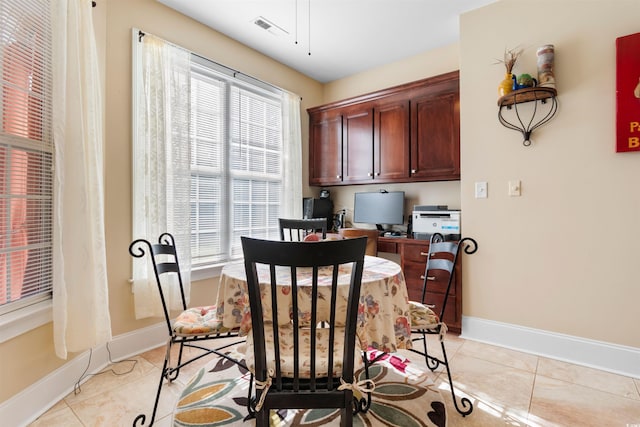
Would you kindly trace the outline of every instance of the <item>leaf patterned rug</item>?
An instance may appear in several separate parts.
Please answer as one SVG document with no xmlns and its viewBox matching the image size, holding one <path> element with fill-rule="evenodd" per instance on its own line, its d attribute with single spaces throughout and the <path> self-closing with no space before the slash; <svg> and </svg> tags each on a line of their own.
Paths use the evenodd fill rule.
<svg viewBox="0 0 640 427">
<path fill-rule="evenodd" d="M 445 427 L 447 423 L 445 407 L 442 397 L 431 378 L 432 374 L 427 370 L 422 370 L 399 353 L 385 355 L 368 370 L 376 385 L 372 398 L 372 405 L 367 413 L 354 416 L 353 423 L 354 427 L 392 426 L 403 427 L 422 427 L 426 426 Z M 173 415 L 173 427 L 186 427 L 225 426 L 229 427 L 254 426 L 255 420 L 243 421 L 248 412 L 246 408 L 250 375 L 246 370 L 231 362 L 219 358 L 210 362 L 193 377 L 182 392 Z M 335 409 L 315 410 L 286 410 L 272 411 L 270 427 L 301 426 L 305 427 L 320 426 L 338 426 L 340 420 L 339 411 Z M 374 350 L 368 352 L 368 357 L 373 358 L 379 353 Z M 356 375 L 364 380 L 364 373 L 360 370 Z"/>
</svg>

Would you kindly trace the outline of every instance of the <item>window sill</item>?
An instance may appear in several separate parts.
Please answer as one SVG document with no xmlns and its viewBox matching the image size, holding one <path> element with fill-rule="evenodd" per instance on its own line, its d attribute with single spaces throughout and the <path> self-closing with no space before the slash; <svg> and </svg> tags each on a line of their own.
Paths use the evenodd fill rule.
<svg viewBox="0 0 640 427">
<path fill-rule="evenodd" d="M 0 344 L 52 321 L 52 300 L 48 300 L 39 302 L 12 312 L 0 316 Z"/>
<path fill-rule="evenodd" d="M 191 273 L 191 281 L 197 281 L 202 280 L 209 279 L 220 276 L 221 271 L 225 264 L 218 264 L 216 265 L 211 265 L 205 266 L 193 267 Z"/>
</svg>

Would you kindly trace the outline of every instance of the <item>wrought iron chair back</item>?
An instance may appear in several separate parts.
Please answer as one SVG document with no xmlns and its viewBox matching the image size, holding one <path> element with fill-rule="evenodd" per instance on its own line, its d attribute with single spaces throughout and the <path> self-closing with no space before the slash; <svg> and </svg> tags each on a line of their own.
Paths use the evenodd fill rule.
<svg viewBox="0 0 640 427">
<path fill-rule="evenodd" d="M 461 407 L 458 405 L 450 371 L 450 367 L 444 343 L 444 339 L 447 330 L 445 324 L 441 321 L 444 317 L 455 272 L 455 268 L 458 262 L 461 248 L 467 254 L 472 254 L 476 252 L 478 247 L 477 243 L 474 239 L 469 237 L 456 241 L 445 241 L 443 235 L 436 233 L 431 236 L 423 278 L 423 283 L 421 299 L 418 303 L 411 302 L 411 312 L 421 311 L 420 315 L 412 314 L 412 341 L 423 341 L 422 350 L 418 350 L 415 346 L 411 351 L 423 355 L 428 368 L 433 371 L 441 365 L 445 366 L 450 385 L 455 408 L 463 417 L 473 412 L 473 405 L 467 397 L 461 397 Z M 440 284 L 446 283 L 445 292 L 442 303 L 438 313 L 433 313 L 430 307 L 435 308 L 430 305 L 428 289 L 431 283 L 436 282 Z M 429 353 L 427 339 L 427 335 L 439 335 L 443 356 L 439 358 Z"/>
<path fill-rule="evenodd" d="M 250 409 L 256 416 L 256 426 L 269 426 L 269 409 L 339 408 L 341 412 L 341 426 L 352 426 L 353 411 L 357 406 L 352 389 L 356 357 L 361 358 L 363 353 L 355 337 L 366 242 L 366 238 L 316 242 L 315 243 L 260 240 L 242 237 L 242 242 L 250 305 L 252 326 L 251 336 L 247 340 L 247 365 L 255 376 L 257 390 Z M 338 313 L 336 301 L 340 297 L 338 291 L 338 272 L 346 268 L 345 263 L 351 266 L 346 313 Z M 323 295 L 330 286 L 330 302 L 322 307 L 318 297 L 319 286 L 324 286 Z M 291 297 L 281 299 L 283 274 L 291 285 L 283 287 Z M 324 280 L 321 284 L 319 278 L 321 269 L 329 269 L 324 271 Z M 261 295 L 266 296 L 269 306 L 265 309 Z M 286 322 L 279 316 L 283 311 L 289 315 Z M 298 284 L 298 277 L 307 277 L 303 285 Z M 331 278 L 330 283 L 325 282 L 327 277 Z"/>
<path fill-rule="evenodd" d="M 208 355 L 215 354 L 243 366 L 243 362 L 231 358 L 221 351 L 244 340 L 229 340 L 217 348 L 211 348 L 195 342 L 234 337 L 238 337 L 238 329 L 223 328 L 222 321 L 217 319 L 217 310 L 215 306 L 198 307 L 188 308 L 185 296 L 184 286 L 177 254 L 174 236 L 169 233 L 162 233 L 158 239 L 158 243 L 152 243 L 145 239 L 134 240 L 129 247 L 129 254 L 135 258 L 143 258 L 147 256 L 151 261 L 168 331 L 167 348 L 154 403 L 152 414 L 148 426 L 153 425 L 155 418 L 164 380 L 171 382 L 178 378 L 181 368 L 188 364 Z M 177 280 L 180 294 L 182 312 L 174 321 L 172 317 L 163 285 L 168 280 Z M 190 347 L 203 351 L 193 357 L 183 361 L 183 347 Z M 171 350 L 174 344 L 180 345 L 176 363 L 171 363 Z M 146 414 L 140 414 L 135 419 L 133 425 L 144 425 L 146 420 Z M 176 279 L 169 279 L 172 275 Z"/>
</svg>

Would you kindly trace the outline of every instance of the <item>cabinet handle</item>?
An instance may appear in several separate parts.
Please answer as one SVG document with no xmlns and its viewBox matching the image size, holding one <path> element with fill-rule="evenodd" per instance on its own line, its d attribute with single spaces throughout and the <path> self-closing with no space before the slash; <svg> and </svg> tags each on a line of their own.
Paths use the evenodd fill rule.
<svg viewBox="0 0 640 427">
<path fill-rule="evenodd" d="M 434 281 L 435 280 L 435 276 L 427 276 L 427 280 L 432 281 Z M 421 280 L 424 280 L 426 276 L 422 275 L 420 277 Z"/>
<path fill-rule="evenodd" d="M 370 177 L 374 176 L 373 175 L 373 173 L 369 172 L 367 175 Z"/>
<path fill-rule="evenodd" d="M 339 175 L 336 176 L 337 179 L 341 179 L 341 176 Z"/>
<path fill-rule="evenodd" d="M 411 169 L 411 173 L 414 174 L 418 171 L 415 169 Z"/>
<path fill-rule="evenodd" d="M 378 172 L 374 175 L 379 176 L 380 176 L 380 172 Z"/>
<path fill-rule="evenodd" d="M 424 256 L 428 257 L 429 255 L 429 254 L 424 252 L 420 252 L 421 257 L 422 256 Z"/>
</svg>

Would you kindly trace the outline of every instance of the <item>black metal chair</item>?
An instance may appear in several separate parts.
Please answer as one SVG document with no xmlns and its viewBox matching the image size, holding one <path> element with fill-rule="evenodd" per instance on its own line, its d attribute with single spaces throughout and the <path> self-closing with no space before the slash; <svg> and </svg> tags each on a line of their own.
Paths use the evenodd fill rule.
<svg viewBox="0 0 640 427">
<path fill-rule="evenodd" d="M 422 298 L 420 302 L 410 301 L 411 322 L 412 334 L 419 335 L 411 341 L 422 341 L 424 350 L 410 349 L 414 352 L 424 356 L 428 368 L 433 371 L 443 364 L 446 369 L 454 405 L 457 411 L 464 417 L 473 411 L 473 405 L 467 397 L 461 397 L 461 408 L 458 404 L 456 397 L 444 341 L 447 329 L 445 324 L 441 321 L 444 315 L 450 289 L 453 282 L 454 271 L 461 247 L 468 255 L 476 252 L 478 247 L 477 242 L 472 238 L 464 238 L 459 241 L 445 241 L 441 234 L 436 233 L 431 236 L 423 280 Z M 446 285 L 446 292 L 438 314 L 433 312 L 434 306 L 429 305 L 427 290 L 430 283 Z M 443 355 L 441 359 L 428 352 L 427 335 L 438 335 Z"/>
<path fill-rule="evenodd" d="M 214 354 L 242 365 L 242 361 L 233 360 L 221 351 L 226 348 L 245 340 L 244 339 L 225 344 L 216 348 L 209 348 L 195 342 L 233 337 L 238 337 L 238 329 L 229 329 L 222 326 L 222 321 L 218 318 L 216 306 L 211 306 L 187 308 L 182 278 L 178 261 L 174 237 L 169 233 L 162 233 L 158 239 L 158 243 L 154 244 L 144 239 L 134 240 L 129 247 L 129 252 L 133 257 L 141 258 L 148 254 L 152 263 L 169 334 L 163 366 L 161 373 L 149 426 L 153 425 L 164 380 L 173 381 L 178 378 L 181 368 L 190 363 L 210 354 Z M 180 291 L 182 311 L 175 320 L 171 320 L 170 313 L 162 286 L 163 280 L 168 280 L 171 275 L 176 275 Z M 196 348 L 203 352 L 187 360 L 182 360 L 184 347 Z M 171 349 L 174 344 L 179 345 L 178 358 L 176 364 L 172 367 L 171 360 Z M 144 425 L 147 415 L 141 414 L 135 418 L 133 425 Z"/>
<path fill-rule="evenodd" d="M 249 411 L 256 416 L 256 426 L 268 426 L 270 409 L 340 408 L 342 426 L 351 426 L 353 413 L 361 406 L 353 394 L 371 393 L 363 384 L 354 384 L 354 372 L 363 364 L 362 351 L 356 337 L 356 327 L 366 243 L 366 238 L 360 238 L 310 243 L 260 240 L 242 237 L 242 241 L 251 313 L 252 331 L 247 340 L 246 362 L 249 370 L 255 375 L 255 395 L 251 398 Z M 342 264 L 351 264 L 351 270 L 345 314 L 336 302 L 345 298 L 344 292 L 338 294 L 338 272 L 346 267 Z M 284 299 L 279 298 L 278 282 L 282 283 L 283 278 L 291 287 L 285 286 L 290 296 Z M 323 287 L 322 292 L 326 297 L 328 287 L 331 295 L 322 303 L 318 297 L 319 286 Z M 324 278 L 331 277 L 331 283 L 318 284 L 319 272 Z M 305 277 L 304 284 L 298 284 L 298 277 Z"/>
<path fill-rule="evenodd" d="M 280 238 L 281 240 L 296 241 L 303 241 L 307 235 L 321 231 L 322 235 L 322 239 L 326 239 L 327 229 L 327 218 L 291 219 L 279 218 Z"/>
</svg>

